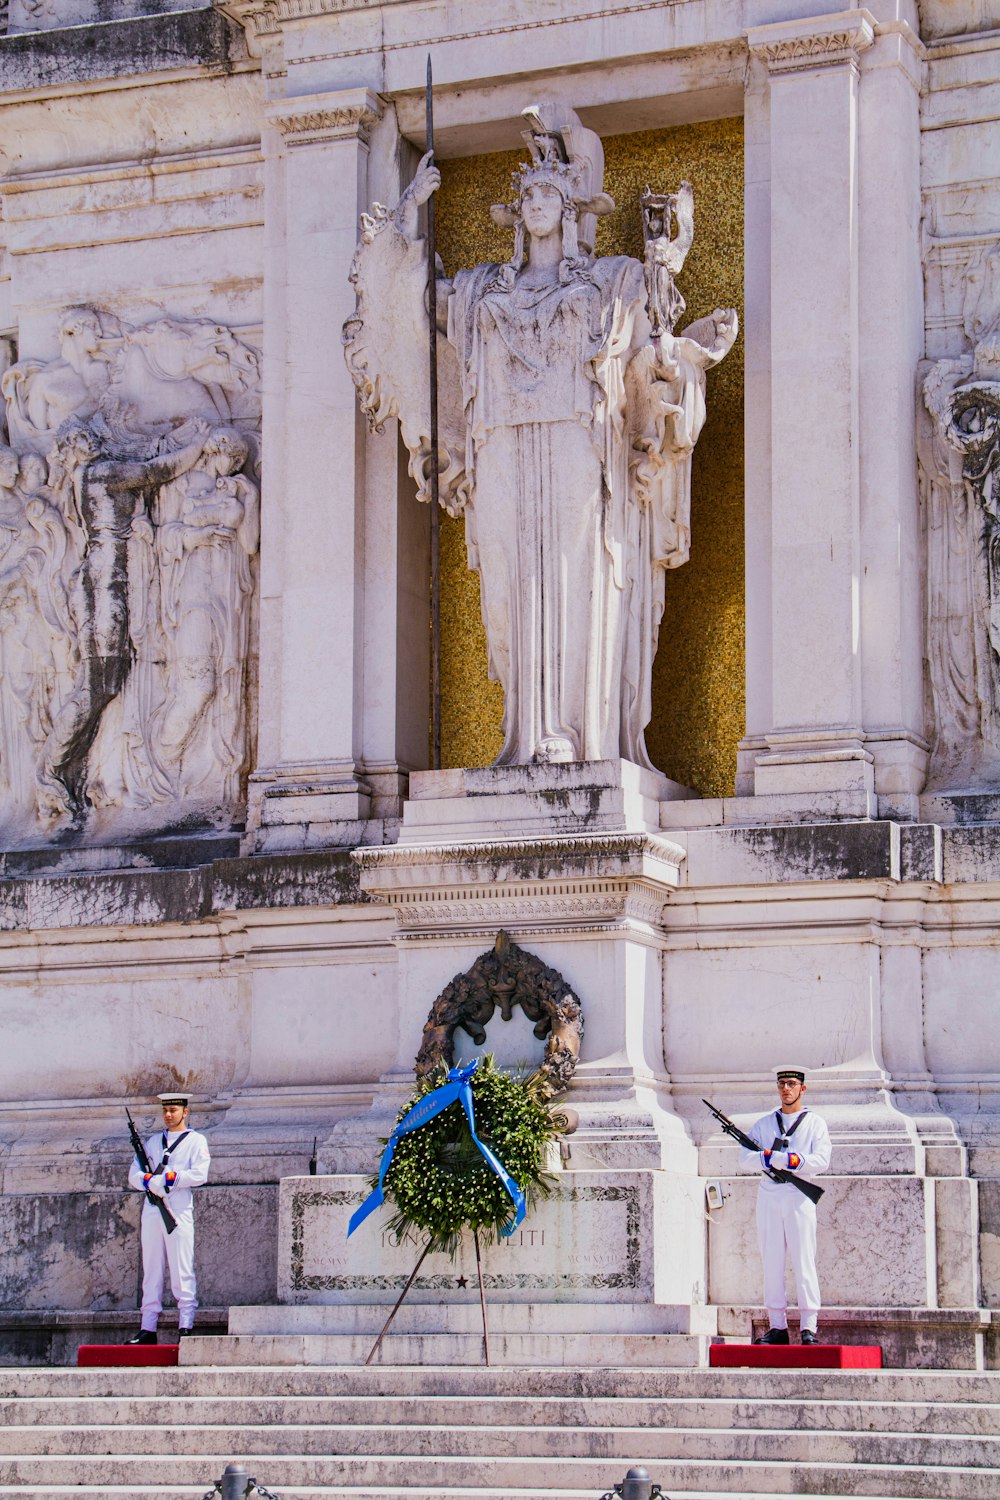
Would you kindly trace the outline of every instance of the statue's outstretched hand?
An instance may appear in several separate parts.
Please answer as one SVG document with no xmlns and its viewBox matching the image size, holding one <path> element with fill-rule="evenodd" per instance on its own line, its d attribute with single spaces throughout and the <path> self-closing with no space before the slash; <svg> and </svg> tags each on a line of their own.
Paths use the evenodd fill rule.
<svg viewBox="0 0 1000 1500">
<path fill-rule="evenodd" d="M 716 344 L 726 351 L 733 345 L 738 332 L 738 316 L 735 309 L 717 310 L 713 314 L 716 330 Z"/>
<path fill-rule="evenodd" d="M 412 241 L 418 237 L 418 210 L 420 205 L 426 202 L 440 186 L 441 174 L 437 167 L 431 164 L 432 153 L 428 152 L 423 157 L 411 182 L 402 195 L 393 216 L 397 225 L 405 237 Z"/>
<path fill-rule="evenodd" d="M 426 202 L 440 186 L 441 176 L 439 169 L 431 163 L 433 152 L 428 152 L 422 158 L 407 192 L 418 206 Z"/>
</svg>

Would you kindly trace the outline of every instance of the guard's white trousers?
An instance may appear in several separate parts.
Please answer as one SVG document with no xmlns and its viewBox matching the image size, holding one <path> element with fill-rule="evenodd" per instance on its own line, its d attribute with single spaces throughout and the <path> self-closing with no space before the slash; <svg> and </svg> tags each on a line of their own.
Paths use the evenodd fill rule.
<svg viewBox="0 0 1000 1500">
<path fill-rule="evenodd" d="M 194 1220 L 191 1211 L 179 1218 L 173 1232 L 168 1235 L 159 1212 L 144 1204 L 141 1219 L 141 1243 L 143 1268 L 141 1326 L 144 1331 L 156 1331 L 162 1305 L 165 1271 L 169 1267 L 171 1289 L 177 1305 L 179 1328 L 192 1328 L 197 1305 L 196 1284 L 194 1264 Z"/>
<path fill-rule="evenodd" d="M 787 1329 L 786 1256 L 790 1258 L 796 1284 L 801 1329 L 816 1331 L 821 1302 L 816 1266 L 816 1207 L 806 1196 L 787 1184 L 776 1191 L 759 1191 L 757 1203 L 757 1228 L 764 1275 L 764 1297 L 771 1328 Z"/>
</svg>

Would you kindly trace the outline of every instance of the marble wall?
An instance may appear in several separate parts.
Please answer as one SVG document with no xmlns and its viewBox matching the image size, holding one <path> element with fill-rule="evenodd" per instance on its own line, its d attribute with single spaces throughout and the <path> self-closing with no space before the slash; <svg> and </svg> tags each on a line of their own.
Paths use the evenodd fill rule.
<svg viewBox="0 0 1000 1500">
<path fill-rule="evenodd" d="M 216 1161 L 203 1241 L 207 1295 L 269 1297 L 275 1271 L 255 1192 L 304 1171 L 315 1138 L 330 1170 L 363 1170 L 381 1126 L 409 1089 L 415 1043 L 435 993 L 504 926 L 568 975 L 589 1014 L 576 1098 L 587 1116 L 578 1169 L 673 1172 L 709 1297 L 746 1308 L 758 1300 L 745 1181 L 705 1227 L 700 1178 L 732 1178 L 733 1153 L 708 1126 L 703 1094 L 747 1120 L 769 1103 L 769 1069 L 791 1048 L 801 1053 L 836 1141 L 827 1292 L 849 1306 L 967 1312 L 999 1307 L 995 1186 L 1000 1170 L 1000 1059 L 994 1057 L 1000 846 L 992 694 L 992 553 L 981 544 L 996 477 L 954 457 L 994 419 L 998 191 L 988 169 L 1000 56 L 985 4 L 880 4 L 837 12 L 696 1 L 595 14 L 506 0 L 499 19 L 463 6 L 282 0 L 140 14 L 55 0 L 21 8 L 0 46 L 0 342 L 10 456 L 0 453 L 0 820 L 0 1182 L 12 1226 L 47 1226 L 55 1250 L 34 1287 L 19 1243 L 0 1266 L 6 1311 L 129 1305 L 136 1265 L 120 1104 L 172 1082 L 191 1088 Z M 690 568 L 678 574 L 658 667 L 658 761 L 673 777 L 642 785 L 617 762 L 552 775 L 427 772 L 427 530 L 391 420 L 382 436 L 365 433 L 340 345 L 360 213 L 399 196 L 423 147 L 422 86 L 427 47 L 434 51 L 445 257 L 465 250 L 451 216 L 470 185 L 493 202 L 491 173 L 519 152 L 520 110 L 535 96 L 558 96 L 604 138 L 623 204 L 651 170 L 700 172 L 706 284 L 743 279 L 743 325 L 704 433 Z M 106 541 L 94 516 L 98 488 L 130 496 L 126 548 L 102 580 L 119 616 L 115 650 L 94 649 L 88 548 Z M 448 623 L 448 682 L 467 698 L 454 761 L 481 761 L 496 700 L 468 687 L 469 599 Z M 235 1284 L 221 1273 L 232 1226 L 257 1247 Z M 957 447 L 942 403 L 974 384 Z M 876 1258 L 848 1258 L 876 1219 L 888 1227 Z M 447 569 L 459 595 L 456 538 L 445 528 Z M 49 458 L 65 421 L 80 450 Z M 65 713 L 74 752 L 50 739 Z"/>
</svg>

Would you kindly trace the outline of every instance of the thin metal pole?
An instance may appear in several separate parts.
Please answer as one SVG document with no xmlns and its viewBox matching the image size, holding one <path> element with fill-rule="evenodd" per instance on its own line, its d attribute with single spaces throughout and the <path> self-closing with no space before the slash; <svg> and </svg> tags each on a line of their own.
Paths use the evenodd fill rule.
<svg viewBox="0 0 1000 1500">
<path fill-rule="evenodd" d="M 430 535 L 431 569 L 431 647 L 432 769 L 439 769 L 441 765 L 441 678 L 439 470 L 437 334 L 436 247 L 434 194 L 426 203 L 427 223 L 429 338 L 430 432 L 430 482 L 431 504 Z M 433 163 L 434 144 L 431 58 L 428 54 L 426 88 L 426 144 Z"/>
<path fill-rule="evenodd" d="M 478 1231 L 474 1230 L 474 1240 L 479 1286 L 483 1325 L 485 1364 L 490 1366 L 489 1338 L 488 1330 L 484 1284 L 478 1235 Z"/>
<path fill-rule="evenodd" d="M 365 1362 L 366 1367 L 371 1363 L 381 1344 L 383 1339 L 416 1277 L 423 1262 L 430 1249 L 430 1241 L 428 1241 L 406 1283 Z"/>
</svg>

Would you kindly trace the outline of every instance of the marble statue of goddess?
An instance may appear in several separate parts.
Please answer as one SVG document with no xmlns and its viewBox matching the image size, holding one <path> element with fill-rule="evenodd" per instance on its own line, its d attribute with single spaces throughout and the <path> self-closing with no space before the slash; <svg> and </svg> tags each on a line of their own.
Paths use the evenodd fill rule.
<svg viewBox="0 0 1000 1500">
<path fill-rule="evenodd" d="M 490 670 L 504 690 L 503 745 L 497 765 L 625 758 L 649 766 L 643 734 L 651 715 L 651 670 L 663 608 L 665 570 L 686 561 L 689 550 L 690 458 L 705 416 L 704 371 L 727 353 L 738 331 L 735 312 L 718 312 L 676 337 L 669 327 L 653 337 L 642 262 L 626 256 L 593 258 L 595 219 L 615 208 L 602 190 L 603 152 L 599 138 L 562 105 L 542 104 L 525 111 L 530 159 L 514 177 L 515 200 L 493 208 L 493 218 L 514 230 L 514 254 L 506 264 L 485 264 L 438 281 L 440 413 L 442 501 L 452 513 L 464 512 L 469 565 L 479 573 Z M 379 206 L 365 219 L 351 275 L 358 297 L 357 315 L 344 326 L 348 363 L 370 422 L 378 431 L 387 416 L 398 415 L 422 498 L 427 498 L 428 436 L 423 242 L 418 237 L 418 207 L 437 189 L 441 176 L 426 157 L 392 215 Z"/>
</svg>

